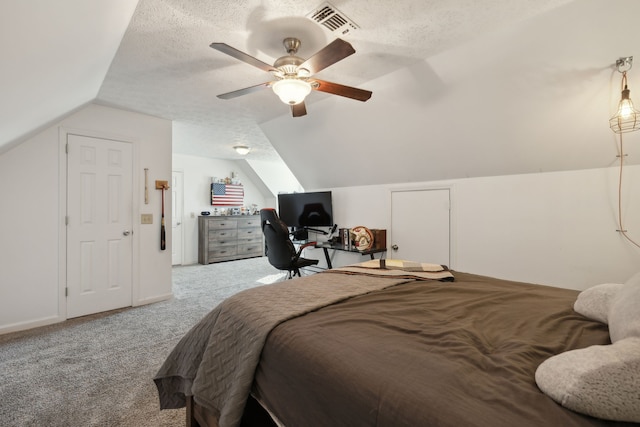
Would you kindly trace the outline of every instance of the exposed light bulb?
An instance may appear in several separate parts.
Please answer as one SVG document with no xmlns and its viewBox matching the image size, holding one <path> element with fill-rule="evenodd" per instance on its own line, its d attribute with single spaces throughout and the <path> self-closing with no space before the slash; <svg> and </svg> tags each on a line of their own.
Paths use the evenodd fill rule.
<svg viewBox="0 0 640 427">
<path fill-rule="evenodd" d="M 632 113 L 633 113 L 634 109 L 633 105 L 630 99 L 622 99 L 619 106 L 619 111 L 618 113 L 621 118 L 626 120 L 630 118 Z"/>
<path fill-rule="evenodd" d="M 632 56 L 625 58 L 621 58 L 615 63 L 622 75 L 621 88 L 622 86 L 621 96 L 616 113 L 609 121 L 611 129 L 618 134 L 637 131 L 640 130 L 640 112 L 634 109 L 634 105 L 630 98 L 630 91 L 627 86 L 627 72 L 631 67 Z M 623 66 L 628 68 L 623 70 Z"/>
</svg>

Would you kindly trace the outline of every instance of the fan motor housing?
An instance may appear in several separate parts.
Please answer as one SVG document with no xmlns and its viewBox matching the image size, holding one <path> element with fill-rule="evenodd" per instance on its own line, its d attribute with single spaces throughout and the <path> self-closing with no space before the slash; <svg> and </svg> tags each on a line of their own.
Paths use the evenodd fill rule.
<svg viewBox="0 0 640 427">
<path fill-rule="evenodd" d="M 298 68 L 305 60 L 301 58 L 294 55 L 288 55 L 277 59 L 274 63 L 274 67 L 282 71 L 286 75 L 296 75 Z"/>
</svg>

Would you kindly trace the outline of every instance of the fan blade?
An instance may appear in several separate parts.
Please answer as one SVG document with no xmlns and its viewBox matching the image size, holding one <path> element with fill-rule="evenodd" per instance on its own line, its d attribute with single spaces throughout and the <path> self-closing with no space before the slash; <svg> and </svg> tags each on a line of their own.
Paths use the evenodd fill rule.
<svg viewBox="0 0 640 427">
<path fill-rule="evenodd" d="M 299 117 L 303 116 L 307 114 L 306 107 L 304 101 L 301 102 L 297 104 L 291 105 L 292 116 L 295 117 Z"/>
<path fill-rule="evenodd" d="M 341 39 L 336 39 L 328 45 L 309 58 L 298 67 L 306 69 L 310 71 L 311 75 L 315 74 L 333 64 L 347 57 L 355 52 L 355 50 L 350 43 L 346 42 Z"/>
<path fill-rule="evenodd" d="M 244 95 L 259 91 L 260 90 L 271 87 L 273 82 L 267 82 L 248 87 L 223 94 L 217 95 L 218 98 L 223 99 L 230 99 Z"/>
<path fill-rule="evenodd" d="M 357 100 L 362 101 L 367 101 L 372 95 L 371 91 L 361 89 L 316 79 L 312 80 L 317 84 L 312 84 L 312 88 L 315 90 L 333 94 Z"/>
<path fill-rule="evenodd" d="M 245 53 L 234 48 L 224 43 L 211 43 L 210 47 L 233 57 L 239 60 L 254 66 L 268 72 L 277 71 L 273 66 Z"/>
</svg>

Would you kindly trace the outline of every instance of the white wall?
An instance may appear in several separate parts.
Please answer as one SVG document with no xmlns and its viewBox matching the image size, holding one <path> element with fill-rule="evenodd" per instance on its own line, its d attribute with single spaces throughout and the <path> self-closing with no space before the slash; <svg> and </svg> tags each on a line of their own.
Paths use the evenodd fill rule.
<svg viewBox="0 0 640 427">
<path fill-rule="evenodd" d="M 65 178 L 63 146 L 59 140 L 66 130 L 114 138 L 132 142 L 134 146 L 134 182 L 139 184 L 134 190 L 134 218 L 139 218 L 141 213 L 153 213 L 155 219 L 160 217 L 159 195 L 151 193 L 151 204 L 144 205 L 143 170 L 146 166 L 150 171 L 150 182 L 156 179 L 171 180 L 171 122 L 140 114 L 90 104 L 0 156 L 0 172 L 2 209 L 0 209 L 0 233 L 3 243 L 0 247 L 0 333 L 66 320 L 66 306 L 64 296 L 64 211 Z M 160 251 L 158 227 L 136 224 L 134 228 L 133 304 L 138 305 L 171 297 L 171 251 Z M 170 232 L 167 237 L 170 244 Z"/>
<path fill-rule="evenodd" d="M 212 177 L 222 178 L 231 177 L 232 172 L 238 173 L 239 178 L 244 187 L 245 197 L 245 207 L 255 204 L 260 208 L 267 207 L 267 199 L 260 190 L 258 183 L 253 182 L 241 172 L 241 166 L 234 160 L 213 159 L 179 154 L 173 154 L 173 170 L 183 172 L 184 180 L 184 202 L 183 235 L 184 243 L 183 264 L 197 264 L 198 256 L 198 217 L 202 211 L 213 212 L 214 207 L 210 203 L 210 186 Z"/>
<path fill-rule="evenodd" d="M 617 168 L 474 179 L 461 182 L 455 186 L 455 222 L 457 226 L 457 268 L 466 271 L 559 286 L 581 289 L 597 283 L 623 281 L 640 269 L 640 249 L 630 244 L 617 232 Z M 640 243 L 640 201 L 635 183 L 640 177 L 640 166 L 625 168 L 623 207 L 626 228 Z"/>
<path fill-rule="evenodd" d="M 622 282 L 640 270 L 640 249 L 627 242 L 617 231 L 617 201 L 618 167 L 577 171 L 543 173 L 408 184 L 336 188 L 332 189 L 335 221 L 341 228 L 362 225 L 372 228 L 387 228 L 388 232 L 388 245 L 392 244 L 390 192 L 394 189 L 427 188 L 450 186 L 452 190 L 452 269 L 503 278 L 577 289 L 584 289 L 595 284 L 609 282 Z M 623 216 L 625 228 L 633 239 L 640 244 L 640 200 L 637 196 L 640 179 L 640 166 L 628 166 L 624 169 L 623 192 Z M 337 254 L 333 261 L 335 266 L 364 261 L 361 256 L 350 254 Z M 307 255 L 323 259 L 321 250 L 308 251 Z M 428 222 L 428 212 L 423 219 Z"/>
</svg>

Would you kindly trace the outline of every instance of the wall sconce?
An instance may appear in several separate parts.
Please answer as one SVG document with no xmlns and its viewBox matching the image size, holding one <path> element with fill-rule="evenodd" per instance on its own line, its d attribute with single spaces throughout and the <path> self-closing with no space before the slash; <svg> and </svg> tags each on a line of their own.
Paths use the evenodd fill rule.
<svg viewBox="0 0 640 427">
<path fill-rule="evenodd" d="M 236 152 L 241 155 L 246 155 L 250 152 L 251 148 L 245 145 L 237 145 L 233 147 Z"/>
<path fill-rule="evenodd" d="M 632 244 L 640 249 L 640 244 L 630 237 L 623 225 L 622 206 L 622 190 L 624 161 L 623 138 L 621 134 L 640 130 L 640 112 L 635 109 L 630 98 L 630 91 L 627 86 L 627 71 L 631 69 L 633 57 L 621 57 L 616 61 L 616 65 L 618 72 L 622 73 L 622 86 L 621 98 L 616 113 L 610 120 L 610 127 L 615 133 L 619 135 L 619 156 L 620 162 L 618 184 L 618 227 L 617 231 Z"/>
<path fill-rule="evenodd" d="M 630 98 L 630 91 L 627 85 L 627 71 L 631 69 L 633 57 L 621 57 L 616 62 L 617 70 L 622 73 L 621 92 L 621 98 L 615 115 L 609 120 L 611 129 L 618 134 L 640 130 L 640 112 L 634 108 L 633 103 Z"/>
</svg>

